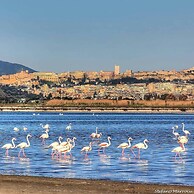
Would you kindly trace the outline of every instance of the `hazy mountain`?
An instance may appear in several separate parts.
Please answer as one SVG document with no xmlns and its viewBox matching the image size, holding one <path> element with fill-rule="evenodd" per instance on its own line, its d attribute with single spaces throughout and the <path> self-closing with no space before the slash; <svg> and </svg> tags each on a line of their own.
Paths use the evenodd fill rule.
<svg viewBox="0 0 194 194">
<path fill-rule="evenodd" d="M 36 71 L 32 69 L 20 64 L 7 62 L 3 61 L 0 61 L 0 75 L 14 74 L 22 71 L 23 70 L 28 70 L 29 74 L 30 73 L 36 72 Z"/>
</svg>

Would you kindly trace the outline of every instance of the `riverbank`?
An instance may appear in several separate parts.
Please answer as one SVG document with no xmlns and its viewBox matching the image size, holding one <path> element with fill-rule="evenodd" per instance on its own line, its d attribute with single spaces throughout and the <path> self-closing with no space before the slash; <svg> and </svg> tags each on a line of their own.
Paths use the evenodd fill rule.
<svg viewBox="0 0 194 194">
<path fill-rule="evenodd" d="M 169 185 L 149 184 L 134 183 L 124 182 L 120 182 L 105 180 L 97 180 L 75 179 L 49 178 L 42 177 L 20 176 L 0 175 L 0 194 L 19 194 L 23 193 L 28 194 L 67 194 L 71 193 L 78 194 L 83 193 L 81 194 L 86 194 L 90 193 L 94 194 L 107 193 L 105 194 L 117 193 L 121 194 L 128 193 L 169 193 L 194 193 L 194 186 Z"/>
</svg>

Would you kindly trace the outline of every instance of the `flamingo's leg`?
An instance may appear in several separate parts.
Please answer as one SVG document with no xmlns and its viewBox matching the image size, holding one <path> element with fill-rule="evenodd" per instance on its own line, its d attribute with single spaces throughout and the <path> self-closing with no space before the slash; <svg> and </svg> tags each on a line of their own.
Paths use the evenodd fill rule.
<svg viewBox="0 0 194 194">
<path fill-rule="evenodd" d="M 138 151 L 138 156 L 140 160 L 140 148 Z"/>
<path fill-rule="evenodd" d="M 8 156 L 8 149 L 6 149 L 6 156 Z"/>
<path fill-rule="evenodd" d="M 133 148 L 131 148 L 131 152 L 132 152 L 135 158 L 136 158 L 136 154 L 134 153 Z"/>
<path fill-rule="evenodd" d="M 175 161 L 176 159 L 178 153 L 176 153 L 175 156 Z"/>
<path fill-rule="evenodd" d="M 18 158 L 20 158 L 21 148 L 18 154 Z"/>
<path fill-rule="evenodd" d="M 26 157 L 24 150 L 23 148 L 23 156 Z"/>
<path fill-rule="evenodd" d="M 124 156 L 124 149 L 122 149 L 122 156 Z"/>
</svg>

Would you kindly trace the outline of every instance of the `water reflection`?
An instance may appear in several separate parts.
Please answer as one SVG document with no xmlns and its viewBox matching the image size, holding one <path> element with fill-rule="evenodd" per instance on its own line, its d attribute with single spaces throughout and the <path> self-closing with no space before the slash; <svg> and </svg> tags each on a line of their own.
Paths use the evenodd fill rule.
<svg viewBox="0 0 194 194">
<path fill-rule="evenodd" d="M 131 159 L 130 158 L 123 156 L 122 156 L 118 158 L 120 162 L 127 162 Z"/>
<path fill-rule="evenodd" d="M 147 172 L 148 171 L 148 167 L 149 165 L 148 160 L 147 160 L 139 159 L 141 160 L 136 160 L 135 165 L 136 163 L 136 165 L 140 171 Z"/>
<path fill-rule="evenodd" d="M 105 154 L 97 154 L 99 155 L 99 159 L 101 163 L 108 165 L 112 164 L 111 163 L 110 159 L 111 157 Z"/>
<path fill-rule="evenodd" d="M 73 164 L 73 160 L 71 158 L 68 158 L 64 159 L 58 159 L 57 161 L 60 163 L 71 165 Z"/>
</svg>

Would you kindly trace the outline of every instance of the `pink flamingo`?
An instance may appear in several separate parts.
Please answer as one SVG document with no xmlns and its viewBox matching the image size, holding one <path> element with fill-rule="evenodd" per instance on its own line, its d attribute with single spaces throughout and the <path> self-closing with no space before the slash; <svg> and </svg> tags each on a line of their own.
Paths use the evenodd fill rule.
<svg viewBox="0 0 194 194">
<path fill-rule="evenodd" d="M 105 153 L 105 148 L 109 147 L 111 144 L 110 139 L 111 141 L 111 137 L 108 136 L 107 140 L 108 138 L 108 142 L 104 142 L 99 144 L 99 148 L 98 152 L 101 150 L 99 149 L 103 149 L 103 153 Z"/>
<path fill-rule="evenodd" d="M 150 142 L 146 139 L 142 142 L 144 143 L 140 143 L 133 145 L 135 146 L 132 146 L 131 150 L 135 157 L 136 157 L 135 153 L 133 151 L 134 147 L 135 148 L 139 149 L 138 152 L 138 156 L 140 160 L 140 149 L 145 149 L 149 148 L 148 147 L 147 142 Z"/>
<path fill-rule="evenodd" d="M 98 133 L 98 127 L 96 127 L 96 132 L 91 134 L 90 136 L 91 138 L 95 138 Z"/>
</svg>

